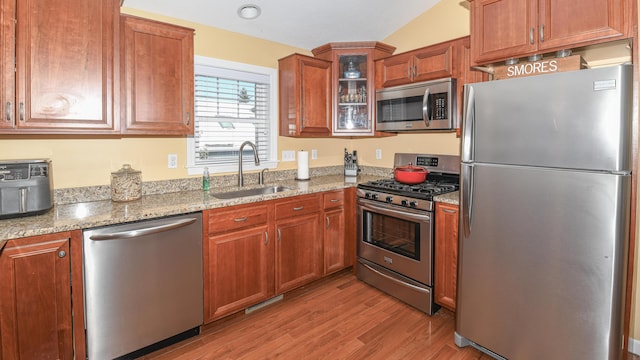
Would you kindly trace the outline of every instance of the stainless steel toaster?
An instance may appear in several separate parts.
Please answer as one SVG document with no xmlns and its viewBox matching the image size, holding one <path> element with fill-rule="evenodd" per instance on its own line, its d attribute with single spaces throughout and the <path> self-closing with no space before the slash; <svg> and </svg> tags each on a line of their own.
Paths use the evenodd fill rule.
<svg viewBox="0 0 640 360">
<path fill-rule="evenodd" d="M 50 160 L 46 159 L 38 160 L 0 160 L 0 218 L 6 218 L 35 215 L 44 213 L 53 207 L 53 198 L 52 165 Z"/>
</svg>

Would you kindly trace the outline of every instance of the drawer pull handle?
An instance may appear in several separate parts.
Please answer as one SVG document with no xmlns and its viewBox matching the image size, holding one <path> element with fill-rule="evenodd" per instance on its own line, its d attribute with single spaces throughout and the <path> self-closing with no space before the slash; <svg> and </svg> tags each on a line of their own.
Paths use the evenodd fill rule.
<svg viewBox="0 0 640 360">
<path fill-rule="evenodd" d="M 454 210 L 447 209 L 443 209 L 442 208 L 443 212 L 448 213 L 456 213 L 456 211 Z"/>
<path fill-rule="evenodd" d="M 331 199 L 330 202 L 335 202 L 333 203 L 338 202 L 341 200 L 337 199 Z"/>
<path fill-rule="evenodd" d="M 248 217 L 243 217 L 241 218 L 236 218 L 235 217 L 234 222 L 243 222 L 248 220 Z"/>
<path fill-rule="evenodd" d="M 303 207 L 305 206 L 299 206 L 301 207 L 296 207 L 292 209 L 295 211 L 299 211 L 305 208 Z"/>
</svg>

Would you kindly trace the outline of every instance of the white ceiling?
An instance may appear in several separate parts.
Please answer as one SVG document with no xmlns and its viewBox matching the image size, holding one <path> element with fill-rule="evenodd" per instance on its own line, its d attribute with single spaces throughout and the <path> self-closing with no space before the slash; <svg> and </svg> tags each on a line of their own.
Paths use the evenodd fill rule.
<svg viewBox="0 0 640 360">
<path fill-rule="evenodd" d="M 202 24 L 309 50 L 318 46 L 331 42 L 354 41 L 380 41 L 388 36 L 436 4 L 440 0 L 319 0 L 313 1 L 295 0 L 124 0 L 124 6 L 136 9 Z M 245 20 L 238 17 L 237 11 L 240 6 L 247 4 L 257 4 L 263 12 L 257 19 Z"/>
</svg>

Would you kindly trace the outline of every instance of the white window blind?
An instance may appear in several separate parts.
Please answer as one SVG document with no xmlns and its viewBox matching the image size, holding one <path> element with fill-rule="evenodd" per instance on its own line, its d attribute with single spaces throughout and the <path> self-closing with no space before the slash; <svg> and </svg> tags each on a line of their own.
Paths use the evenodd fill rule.
<svg viewBox="0 0 640 360">
<path fill-rule="evenodd" d="M 274 122 L 278 120 L 273 118 L 275 113 L 273 95 L 274 77 L 268 74 L 196 63 L 195 86 L 195 127 L 194 136 L 188 145 L 189 167 L 201 168 L 206 166 L 213 172 L 229 171 L 237 168 L 239 156 L 239 148 L 243 142 L 249 141 L 255 144 L 263 167 L 274 161 L 277 147 Z M 249 167 L 255 163 L 251 146 L 245 146 L 243 150 L 243 160 Z M 242 68 L 242 64 L 231 63 Z"/>
</svg>

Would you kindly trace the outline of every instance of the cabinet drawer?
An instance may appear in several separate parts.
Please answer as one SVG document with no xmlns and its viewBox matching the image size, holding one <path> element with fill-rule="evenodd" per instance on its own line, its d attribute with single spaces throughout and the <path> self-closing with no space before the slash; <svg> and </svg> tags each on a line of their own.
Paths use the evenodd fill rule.
<svg viewBox="0 0 640 360">
<path fill-rule="evenodd" d="M 330 191 L 323 194 L 323 203 L 324 209 L 339 207 L 344 205 L 344 193 L 341 189 L 336 191 Z"/>
<path fill-rule="evenodd" d="M 209 211 L 208 225 L 210 234 L 218 234 L 226 232 L 233 231 L 249 227 L 266 224 L 268 217 L 268 209 L 267 205 L 259 205 L 251 204 L 251 206 L 245 206 Z"/>
<path fill-rule="evenodd" d="M 286 201 L 280 202 L 275 205 L 275 216 L 276 220 L 284 219 L 289 217 L 315 213 L 320 211 L 320 201 L 318 195 L 314 194 L 315 195 L 306 195 L 294 198 Z"/>
</svg>

